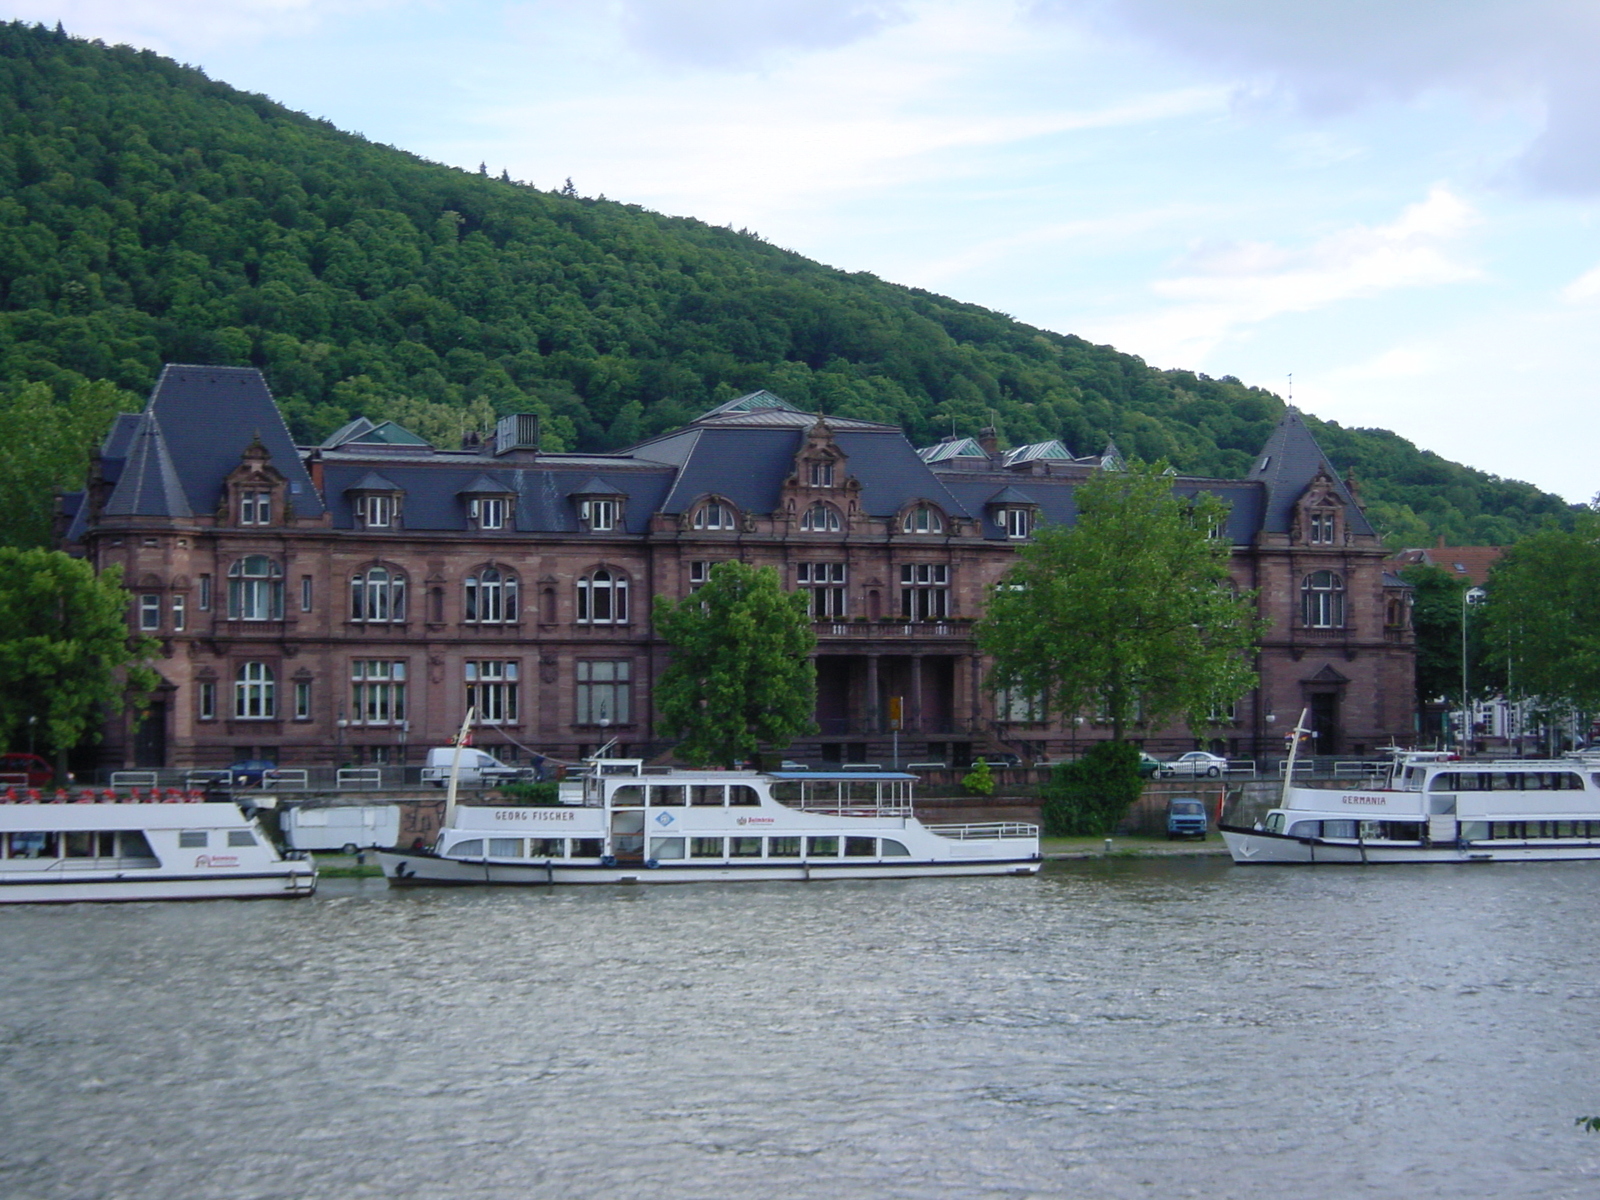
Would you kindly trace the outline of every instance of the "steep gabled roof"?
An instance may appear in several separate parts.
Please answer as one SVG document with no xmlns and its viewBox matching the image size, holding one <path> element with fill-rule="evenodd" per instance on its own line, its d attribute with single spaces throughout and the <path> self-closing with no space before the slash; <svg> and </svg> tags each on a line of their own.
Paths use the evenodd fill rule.
<svg viewBox="0 0 1600 1200">
<path fill-rule="evenodd" d="M 1074 456 L 1060 440 L 1053 439 L 1047 441 L 1020 446 L 1004 452 L 1002 462 L 1007 467 L 1043 459 L 1058 460 L 1072 460 Z"/>
<path fill-rule="evenodd" d="M 256 369 L 169 364 L 163 369 L 146 409 L 158 422 L 192 512 L 213 512 L 221 499 L 225 480 L 239 464 L 241 454 L 257 436 L 271 455 L 272 465 L 288 480 L 288 500 L 299 516 L 320 516 L 325 508 L 313 486 L 263 377 Z"/>
<path fill-rule="evenodd" d="M 136 418 L 137 427 L 126 449 L 126 458 L 118 481 L 102 512 L 110 516 L 151 516 L 188 519 L 193 513 L 159 424 L 153 414 L 148 411 Z"/>
<path fill-rule="evenodd" d="M 948 438 L 932 446 L 917 449 L 917 455 L 926 463 L 936 463 L 956 458 L 987 459 L 988 455 L 974 438 Z"/>
<path fill-rule="evenodd" d="M 1373 529 L 1319 446 L 1298 410 L 1290 408 L 1272 433 L 1247 478 L 1265 484 L 1267 494 L 1261 530 L 1270 533 L 1289 533 L 1295 524 L 1295 505 L 1320 471 L 1325 472 L 1339 498 L 1344 502 L 1346 527 L 1354 534 L 1373 535 Z"/>
<path fill-rule="evenodd" d="M 747 413 L 762 410 L 775 409 L 793 412 L 802 411 L 789 401 L 765 389 L 760 389 L 725 402 L 703 414 L 700 419 L 733 413 Z"/>
<path fill-rule="evenodd" d="M 352 492 L 399 492 L 404 490 L 382 475 L 374 471 L 369 471 L 359 480 L 344 490 Z"/>
</svg>

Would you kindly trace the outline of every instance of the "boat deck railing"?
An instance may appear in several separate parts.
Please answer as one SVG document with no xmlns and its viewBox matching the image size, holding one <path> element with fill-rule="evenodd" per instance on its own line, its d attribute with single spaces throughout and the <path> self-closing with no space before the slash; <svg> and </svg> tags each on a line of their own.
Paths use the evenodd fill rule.
<svg viewBox="0 0 1600 1200">
<path fill-rule="evenodd" d="M 888 796 L 876 798 L 843 799 L 835 796 L 804 796 L 797 799 L 785 799 L 779 800 L 784 806 L 799 811 L 824 815 L 851 817 L 908 817 L 914 814 L 910 796 Z"/>
<path fill-rule="evenodd" d="M 1012 838 L 1036 838 L 1039 833 L 1039 826 L 1030 823 L 1010 822 L 990 822 L 982 823 L 926 825 L 928 831 L 943 837 L 959 840 L 996 840 Z"/>
</svg>

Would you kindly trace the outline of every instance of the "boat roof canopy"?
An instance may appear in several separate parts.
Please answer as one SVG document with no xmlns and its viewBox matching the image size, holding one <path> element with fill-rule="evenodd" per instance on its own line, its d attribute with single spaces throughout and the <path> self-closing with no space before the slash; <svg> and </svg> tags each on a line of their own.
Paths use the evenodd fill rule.
<svg viewBox="0 0 1600 1200">
<path fill-rule="evenodd" d="M 786 781 L 868 782 L 881 781 L 905 781 L 916 782 L 920 777 L 912 773 L 883 771 L 808 771 L 778 771 L 769 773 L 771 778 Z"/>
</svg>

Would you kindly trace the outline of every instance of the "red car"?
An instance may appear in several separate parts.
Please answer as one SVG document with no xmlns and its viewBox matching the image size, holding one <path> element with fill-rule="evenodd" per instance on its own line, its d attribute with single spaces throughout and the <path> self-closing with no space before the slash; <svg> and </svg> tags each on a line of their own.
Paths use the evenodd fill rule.
<svg viewBox="0 0 1600 1200">
<path fill-rule="evenodd" d="M 44 787 L 51 783 L 54 777 L 54 770 L 48 761 L 39 755 L 22 752 L 14 752 L 0 755 L 0 786 L 24 784 L 29 787 Z"/>
</svg>

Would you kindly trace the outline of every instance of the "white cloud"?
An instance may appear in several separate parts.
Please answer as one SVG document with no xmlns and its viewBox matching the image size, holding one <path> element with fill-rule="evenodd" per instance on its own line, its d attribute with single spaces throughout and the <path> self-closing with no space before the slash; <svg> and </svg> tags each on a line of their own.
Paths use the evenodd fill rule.
<svg viewBox="0 0 1600 1200">
<path fill-rule="evenodd" d="M 1200 246 L 1183 261 L 1188 273 L 1154 281 L 1150 288 L 1157 297 L 1177 302 L 1174 306 L 1109 322 L 1092 335 L 1164 364 L 1198 366 L 1223 342 L 1245 336 L 1272 318 L 1401 289 L 1432 287 L 1480 279 L 1482 270 L 1461 255 L 1455 243 L 1480 220 L 1474 209 L 1447 189 L 1437 186 L 1425 200 L 1407 207 L 1392 223 L 1375 227 L 1359 226 L 1335 233 L 1298 252 L 1264 243 L 1226 243 Z"/>
<path fill-rule="evenodd" d="M 1600 298 L 1600 264 L 1577 278 L 1563 289 L 1560 294 L 1562 299 L 1570 303 L 1581 303 Z"/>
<path fill-rule="evenodd" d="M 636 0 L 620 0 L 620 16 L 629 41 L 637 49 L 652 57 L 699 66 L 752 68 L 774 52 L 819 50 L 847 45 L 907 19 L 903 6 L 895 0 Z"/>
<path fill-rule="evenodd" d="M 1335 113 L 1386 100 L 1411 100 L 1431 90 L 1452 90 L 1491 104 L 1536 102 L 1544 107 L 1544 130 L 1524 151 L 1517 165 L 1522 176 L 1537 189 L 1578 194 L 1600 192 L 1600 7 L 1587 0 L 1218 0 L 1037 0 L 1036 12 L 1080 21 L 1111 37 L 1132 38 L 1158 46 L 1237 79 L 1243 102 L 1261 102 L 1280 95 L 1311 114 Z"/>
</svg>

